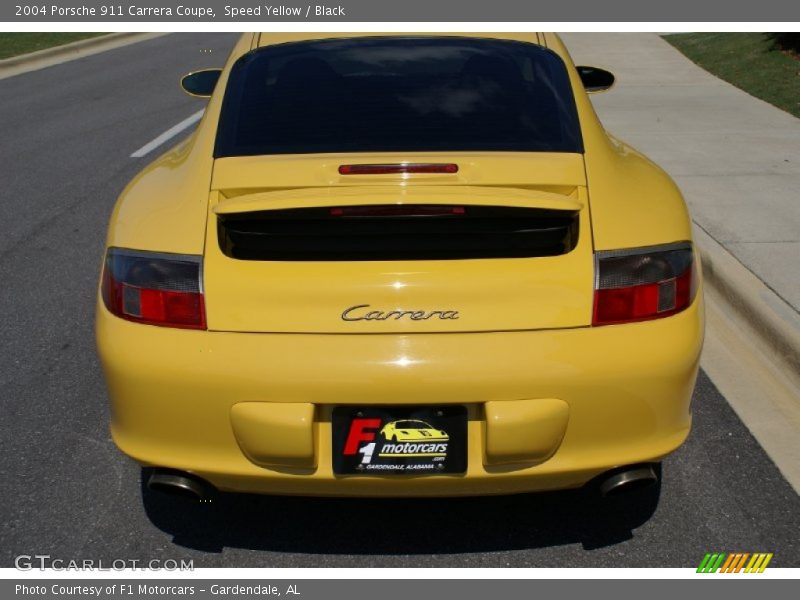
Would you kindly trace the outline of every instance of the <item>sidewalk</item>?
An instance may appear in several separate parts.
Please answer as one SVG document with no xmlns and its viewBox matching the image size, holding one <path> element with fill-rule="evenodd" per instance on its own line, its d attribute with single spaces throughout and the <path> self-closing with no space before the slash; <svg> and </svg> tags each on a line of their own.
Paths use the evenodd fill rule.
<svg viewBox="0 0 800 600">
<path fill-rule="evenodd" d="M 647 155 L 671 174 L 683 191 L 695 222 L 795 310 L 800 313 L 800 119 L 753 97 L 697 67 L 655 33 L 571 33 L 562 36 L 576 63 L 609 68 L 617 77 L 617 85 L 609 92 L 592 96 L 596 110 L 607 129 Z"/>
</svg>

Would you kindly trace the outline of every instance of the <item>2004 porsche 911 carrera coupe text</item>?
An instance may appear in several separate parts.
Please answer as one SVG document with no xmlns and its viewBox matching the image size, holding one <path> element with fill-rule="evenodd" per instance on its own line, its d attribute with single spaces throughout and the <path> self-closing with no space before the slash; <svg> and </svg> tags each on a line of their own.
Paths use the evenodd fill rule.
<svg viewBox="0 0 800 600">
<path fill-rule="evenodd" d="M 690 404 L 704 331 L 700 273 L 685 202 L 671 179 L 648 159 L 603 131 L 586 94 L 610 88 L 614 76 L 600 69 L 574 66 L 560 39 L 552 34 L 444 34 L 438 35 L 269 33 L 242 36 L 223 69 L 194 72 L 183 79 L 184 90 L 210 99 L 196 133 L 142 171 L 121 194 L 111 220 L 97 308 L 97 340 L 112 402 L 112 436 L 121 450 L 151 470 L 150 486 L 283 494 L 363 496 L 483 495 L 578 487 L 592 481 L 607 493 L 655 479 L 660 461 L 683 443 L 691 426 Z"/>
</svg>

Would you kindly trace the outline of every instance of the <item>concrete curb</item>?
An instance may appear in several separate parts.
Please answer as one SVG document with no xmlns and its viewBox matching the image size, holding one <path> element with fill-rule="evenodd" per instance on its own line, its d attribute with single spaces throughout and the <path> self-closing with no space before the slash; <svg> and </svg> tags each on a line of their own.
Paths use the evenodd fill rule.
<svg viewBox="0 0 800 600">
<path fill-rule="evenodd" d="M 695 224 L 695 238 L 702 265 L 704 281 L 716 290 L 718 294 L 741 319 L 753 335 L 757 336 L 763 349 L 769 353 L 769 357 L 783 366 L 786 374 L 796 381 L 800 381 L 800 315 L 789 305 L 744 266 L 720 244 Z"/>
<path fill-rule="evenodd" d="M 118 32 L 61 45 L 22 55 L 0 60 L 0 79 L 48 67 L 120 47 L 161 36 L 166 34 L 158 33 Z"/>
</svg>

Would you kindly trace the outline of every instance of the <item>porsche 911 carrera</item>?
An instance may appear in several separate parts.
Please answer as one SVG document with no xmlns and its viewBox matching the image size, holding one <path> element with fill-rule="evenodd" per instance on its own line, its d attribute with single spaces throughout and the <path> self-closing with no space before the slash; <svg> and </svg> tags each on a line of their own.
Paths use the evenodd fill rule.
<svg viewBox="0 0 800 600">
<path fill-rule="evenodd" d="M 465 33 L 461 34 L 271 33 L 242 35 L 223 68 L 198 71 L 183 77 L 184 90 L 209 100 L 196 132 L 140 172 L 121 193 L 110 221 L 96 307 L 96 336 L 112 409 L 111 432 L 117 447 L 147 469 L 150 487 L 202 497 L 215 491 L 340 496 L 449 496 L 517 493 L 598 485 L 608 495 L 656 482 L 661 461 L 685 442 L 691 426 L 691 400 L 703 337 L 701 276 L 686 204 L 670 177 L 646 157 L 604 130 L 587 95 L 611 88 L 615 77 L 603 68 L 575 66 L 561 40 L 552 33 Z M 389 439 L 380 432 L 395 422 L 424 423 L 437 439 Z"/>
</svg>

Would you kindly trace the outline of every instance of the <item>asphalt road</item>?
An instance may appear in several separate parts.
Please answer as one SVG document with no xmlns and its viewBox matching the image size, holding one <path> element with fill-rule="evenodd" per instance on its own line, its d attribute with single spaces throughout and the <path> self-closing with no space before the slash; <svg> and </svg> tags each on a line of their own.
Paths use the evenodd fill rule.
<svg viewBox="0 0 800 600">
<path fill-rule="evenodd" d="M 140 469 L 117 451 L 109 438 L 106 394 L 93 344 L 93 305 L 107 220 L 118 192 L 148 159 L 132 159 L 129 154 L 203 106 L 179 92 L 177 78 L 188 70 L 222 63 L 234 37 L 220 34 L 180 34 L 148 41 L 0 82 L 0 197 L 0 566 L 12 566 L 15 555 L 45 554 L 64 559 L 194 559 L 195 566 L 461 566 L 696 566 L 706 551 L 774 552 L 773 566 L 800 566 L 800 499 L 709 381 L 702 373 L 694 398 L 695 426 L 689 441 L 665 463 L 660 502 L 644 496 L 639 504 L 607 505 L 579 492 L 488 498 L 420 500 L 346 500 L 224 496 L 210 506 L 187 508 L 141 490 Z"/>
</svg>

